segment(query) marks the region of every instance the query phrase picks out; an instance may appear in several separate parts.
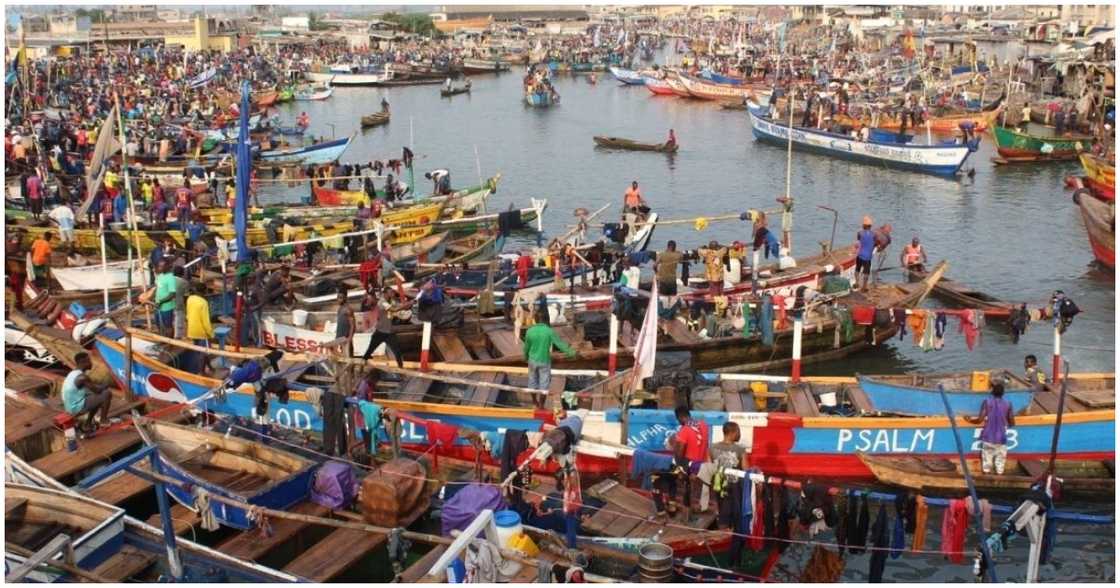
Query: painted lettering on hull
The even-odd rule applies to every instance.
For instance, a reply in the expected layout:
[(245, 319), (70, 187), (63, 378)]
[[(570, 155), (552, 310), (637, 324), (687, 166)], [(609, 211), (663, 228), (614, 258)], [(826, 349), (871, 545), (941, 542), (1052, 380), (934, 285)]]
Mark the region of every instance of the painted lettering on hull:
[[(838, 429), (834, 452), (841, 453), (865, 452), (870, 453), (934, 453), (938, 434), (937, 429)], [(1012, 428), (1007, 430), (1007, 446), (1010, 451), (1018, 447), (1018, 432)], [(973, 441), (970, 451), (980, 451), (979, 437), (981, 429), (977, 428), (972, 430)], [(941, 431), (952, 440), (952, 431)]]

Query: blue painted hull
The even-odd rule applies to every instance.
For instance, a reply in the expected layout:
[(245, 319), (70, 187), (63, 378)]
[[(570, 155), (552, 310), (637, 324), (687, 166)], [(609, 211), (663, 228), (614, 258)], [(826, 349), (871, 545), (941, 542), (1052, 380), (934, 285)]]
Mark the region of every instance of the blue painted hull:
[[(939, 390), (902, 386), (857, 375), (860, 387), (870, 400), (876, 410), (885, 413), (918, 416), (944, 416), (946, 411)], [(955, 414), (959, 416), (975, 416), (979, 414), (982, 403), (989, 395), (984, 392), (973, 392), (965, 390), (947, 390), (947, 396)], [(1030, 404), (1035, 393), (1029, 389), (1005, 390), (1004, 399), (1010, 402), (1015, 415), (1023, 412)]]
[[(253, 505), (278, 510), (284, 510), (307, 498), (316, 468), (308, 468), (276, 484), (257, 494), (248, 496), (233, 492), (195, 476), (161, 457), (164, 474), (194, 486), (203, 488), (212, 494), (238, 499)], [(230, 527), (243, 530), (255, 529), (255, 525), (248, 517), (248, 512), (244, 509), (212, 501), (209, 508), (219, 522)], [(194, 508), (194, 495), (177, 485), (168, 484), (164, 486), (174, 499), (183, 505)]]
[[(895, 170), (912, 171), (944, 176), (955, 176), (971, 153), (971, 148), (964, 146), (914, 146), (872, 141), (862, 142), (846, 137), (812, 129), (793, 127), (793, 147), (799, 150)], [(749, 108), (754, 138), (786, 149), (789, 141), (789, 127), (759, 116), (756, 108)]]
[(558, 102), (560, 100), (553, 101), (552, 97), (548, 94), (543, 94), (533, 93), (525, 95), (526, 102), (528, 105), (536, 107), (548, 107)]
[(700, 71), (700, 76), (715, 83), (737, 86), (743, 85), (743, 80), (736, 78), (727, 77), (707, 70)]
[(349, 146), (351, 138), (347, 138), (331, 141), (300, 149), (268, 151), (260, 153), (260, 159), (267, 162), (278, 163), (294, 162), (306, 165), (321, 165), (338, 160), (345, 152)]

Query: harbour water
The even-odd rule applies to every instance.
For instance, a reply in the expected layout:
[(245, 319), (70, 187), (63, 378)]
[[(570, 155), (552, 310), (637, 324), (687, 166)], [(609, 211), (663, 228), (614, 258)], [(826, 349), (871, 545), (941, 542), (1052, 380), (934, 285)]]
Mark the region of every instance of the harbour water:
[[(357, 134), (343, 161), (358, 162), (399, 157), (402, 146), (411, 144), (417, 156), (417, 184), (428, 189), (421, 170), (449, 168), (455, 185), (475, 184), (480, 175), (504, 174), (498, 191), (489, 202), (490, 211), (527, 204), (530, 197), (549, 199), (544, 225), (546, 237), (568, 230), (576, 207), (594, 210), (607, 203), (616, 212), (630, 181), (638, 180), (645, 200), (666, 219), (713, 216), (755, 208), (773, 209), (786, 188), (786, 150), (753, 141), (747, 112), (722, 109), (712, 102), (655, 96), (641, 86), (622, 86), (603, 72), (594, 86), (585, 76), (559, 75), (553, 80), (562, 100), (558, 108), (533, 109), (521, 100), (521, 71), (495, 76), (474, 76), (471, 94), (441, 99), (436, 85), (395, 88), (338, 88), (330, 101), (281, 105), (287, 123), (306, 110), (315, 136)], [(1003, 299), (1043, 306), (1055, 290), (1063, 290), (1083, 311), (1063, 338), (1063, 355), (1074, 371), (1114, 371), (1115, 291), (1113, 274), (1094, 268), (1079, 213), (1061, 180), (1078, 169), (1077, 162), (1024, 166), (995, 166), (993, 141), (987, 136), (963, 167), (976, 170), (973, 178), (951, 179), (887, 170), (794, 151), (792, 162), (792, 194), (795, 199), (794, 255), (809, 256), (832, 237), (833, 215), (817, 206), (838, 210), (835, 244), (852, 243), (863, 214), (892, 225), (894, 238), (882, 274), (884, 280), (899, 280), (898, 254), (913, 235), (919, 236), (932, 261), (949, 260), (947, 276)], [(806, 367), (809, 373), (940, 371), (1003, 368), (1019, 371), (1025, 354), (1036, 354), (1045, 367), (1053, 348), (1053, 327), (1036, 322), (1016, 346), (1002, 324), (987, 327), (977, 348), (968, 352), (953, 320), (944, 350), (924, 353), (908, 340), (885, 343), (880, 349), (835, 363)], [(740, 221), (715, 222), (699, 233), (690, 224), (658, 227), (650, 247), (661, 250), (670, 238), (689, 250), (714, 239), (724, 243), (749, 239), (750, 226)], [(677, 155), (603, 150), (593, 145), (593, 135), (619, 136), (646, 141), (663, 141), (672, 127), (682, 147)], [(359, 116), (378, 110), (383, 96), (392, 104), (392, 123), (362, 132), (358, 128)], [(303, 190), (271, 189), (271, 197), (295, 200)]]

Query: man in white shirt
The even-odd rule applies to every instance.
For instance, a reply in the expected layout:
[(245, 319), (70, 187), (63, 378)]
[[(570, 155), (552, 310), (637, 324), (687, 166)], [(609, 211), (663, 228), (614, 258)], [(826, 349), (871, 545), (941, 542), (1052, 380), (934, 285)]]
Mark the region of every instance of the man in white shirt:
[(74, 240), (75, 217), (73, 212), (67, 204), (62, 204), (52, 209), (48, 214), (49, 219), (58, 225), (60, 234), (61, 242), (65, 244), (72, 244)]

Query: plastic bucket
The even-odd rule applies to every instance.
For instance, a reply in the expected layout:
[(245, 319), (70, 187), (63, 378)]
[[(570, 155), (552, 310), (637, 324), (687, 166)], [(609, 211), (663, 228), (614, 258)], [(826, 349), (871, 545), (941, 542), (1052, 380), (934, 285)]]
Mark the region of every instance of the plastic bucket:
[(305, 310), (300, 309), (296, 309), (292, 311), (292, 319), (293, 325), (299, 327), (303, 327), (307, 324), (309, 316), (309, 312)]
[[(523, 528), (520, 516), (517, 512), (508, 510), (494, 512), (494, 521), (497, 529), (499, 546), (503, 548), (510, 548), (514, 537), (523, 534)], [(499, 571), (506, 577), (511, 577), (519, 572), (522, 567), (521, 563), (511, 560), (506, 560)]]
[(660, 543), (648, 543), (640, 546), (638, 553), (640, 558), (638, 562), (640, 579), (642, 583), (663, 583), (672, 581), (673, 573), (673, 552), (670, 546)]

